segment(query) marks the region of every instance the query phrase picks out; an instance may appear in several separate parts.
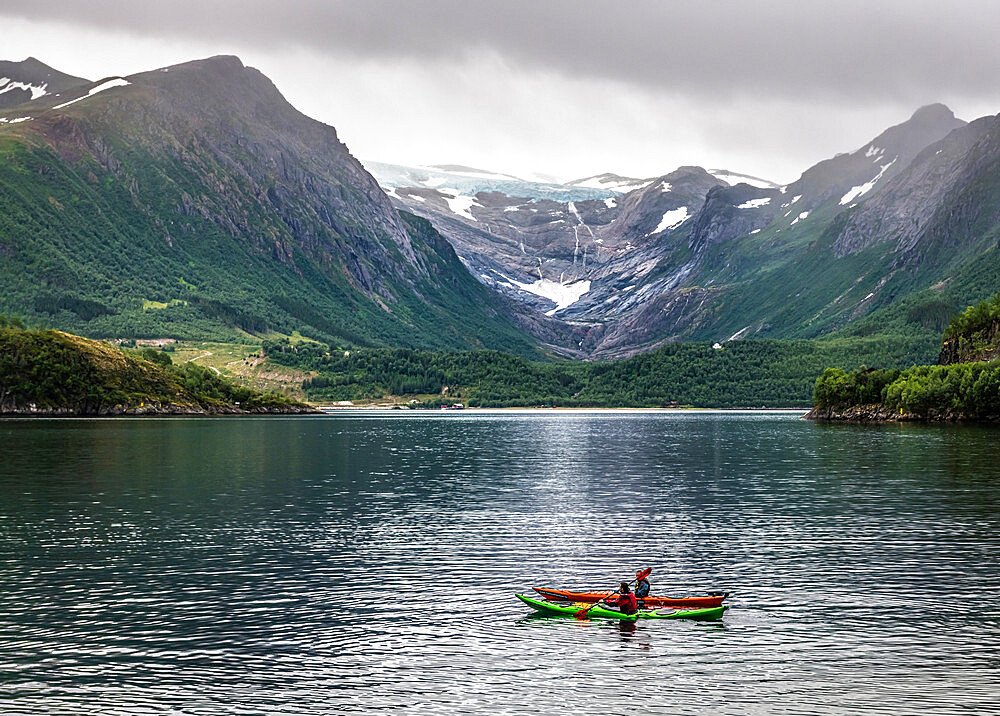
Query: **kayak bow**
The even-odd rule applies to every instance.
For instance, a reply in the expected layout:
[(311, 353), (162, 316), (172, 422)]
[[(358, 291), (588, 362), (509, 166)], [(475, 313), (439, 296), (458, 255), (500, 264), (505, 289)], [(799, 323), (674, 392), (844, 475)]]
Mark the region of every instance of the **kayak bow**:
[[(641, 610), (635, 614), (627, 615), (619, 611), (602, 606), (595, 606), (587, 612), (587, 618), (604, 618), (624, 620), (647, 619), (665, 619), (720, 620), (728, 606), (717, 606), (708, 608), (686, 609), (680, 609), (672, 611)], [(537, 599), (521, 594), (514, 594), (517, 598), (540, 613), (555, 616), (571, 616), (587, 603), (577, 604), (567, 603), (561, 604)]]

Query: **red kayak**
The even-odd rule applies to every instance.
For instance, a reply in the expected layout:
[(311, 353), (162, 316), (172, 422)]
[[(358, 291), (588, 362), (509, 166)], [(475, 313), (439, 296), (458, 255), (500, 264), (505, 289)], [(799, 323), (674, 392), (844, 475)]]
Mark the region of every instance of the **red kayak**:
[[(708, 596), (680, 597), (649, 596), (644, 599), (646, 605), (650, 607), (674, 607), (707, 608), (720, 606), (729, 593)], [(573, 591), (538, 587), (532, 589), (546, 600), (556, 602), (572, 602), (595, 603), (611, 595), (612, 591), (575, 592)]]

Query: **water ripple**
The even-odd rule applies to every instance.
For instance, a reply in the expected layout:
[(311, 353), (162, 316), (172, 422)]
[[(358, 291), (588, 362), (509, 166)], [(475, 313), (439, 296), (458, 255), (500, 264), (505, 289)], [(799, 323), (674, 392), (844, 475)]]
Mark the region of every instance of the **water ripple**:
[[(971, 712), (992, 710), (1000, 685), (1000, 509), (1000, 466), (995, 459), (996, 429), (910, 426), (869, 427), (815, 426), (781, 414), (608, 413), (492, 414), (241, 420), (11, 421), (0, 423), (4, 467), (0, 477), (0, 669), (4, 714), (118, 714), (523, 713), (648, 710), (682, 714)], [(722, 623), (581, 621), (532, 615), (511, 593), (537, 584), (606, 588), (649, 564), (657, 591), (684, 594), (730, 590), (732, 607)]]

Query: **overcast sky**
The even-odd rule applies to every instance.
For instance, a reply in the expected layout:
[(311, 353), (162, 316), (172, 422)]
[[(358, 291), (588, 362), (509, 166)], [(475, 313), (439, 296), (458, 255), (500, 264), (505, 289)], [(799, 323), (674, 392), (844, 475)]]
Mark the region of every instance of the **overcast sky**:
[(32, 55), (62, 71), (94, 79), (145, 70), (214, 54), (236, 54), (268, 75), (291, 102), (307, 114), (333, 125), (357, 157), (405, 164), (459, 163), (522, 174), (536, 172), (572, 178), (608, 171), (643, 177), (663, 174), (684, 163), (726, 168), (788, 183), (815, 161), (857, 148), (886, 127), (903, 121), (919, 106), (941, 100), (965, 120), (1000, 112), (1000, 1), (842, 0), (815, 3), (808, 0), (620, 0), (614, 3), (585, 0), (167, 0), (0, 0), (0, 59), (20, 60)]

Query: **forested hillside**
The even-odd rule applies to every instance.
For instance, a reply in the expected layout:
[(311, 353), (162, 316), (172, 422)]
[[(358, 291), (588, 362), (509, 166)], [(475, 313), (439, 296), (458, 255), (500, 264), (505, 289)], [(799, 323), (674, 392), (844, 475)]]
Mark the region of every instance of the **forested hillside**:
[(540, 363), (496, 352), (441, 353), (399, 349), (371, 349), (335, 351), (319, 344), (292, 346), (286, 342), (265, 342), (264, 350), (274, 362), (318, 373), (303, 385), (311, 401), (379, 401), (389, 396), (405, 403), (412, 399), (430, 405), (459, 402), (472, 406), (499, 407), (550, 405), (588, 407), (656, 407), (676, 405), (707, 407), (789, 407), (810, 405), (815, 378), (828, 364), (853, 369), (863, 364), (893, 367), (908, 366), (931, 353), (934, 347), (906, 339), (858, 338), (826, 341), (737, 341), (718, 348), (708, 343), (677, 343), (627, 360), (605, 363), (562, 362)]
[(173, 366), (169, 354), (148, 348), (138, 351), (123, 350), (104, 343), (57, 331), (26, 329), (21, 322), (0, 316), (0, 414), (46, 415), (192, 414), (249, 413), (288, 413), (311, 412), (308, 407), (277, 394), (264, 393), (231, 383), (207, 368), (189, 363)]
[(810, 416), (817, 419), (872, 420), (911, 419), (1000, 419), (1000, 292), (992, 299), (970, 307), (954, 318), (945, 330), (938, 365), (918, 365), (905, 370), (878, 370), (863, 368), (848, 372), (838, 368), (829, 368), (817, 379), (814, 395), (814, 409)]

